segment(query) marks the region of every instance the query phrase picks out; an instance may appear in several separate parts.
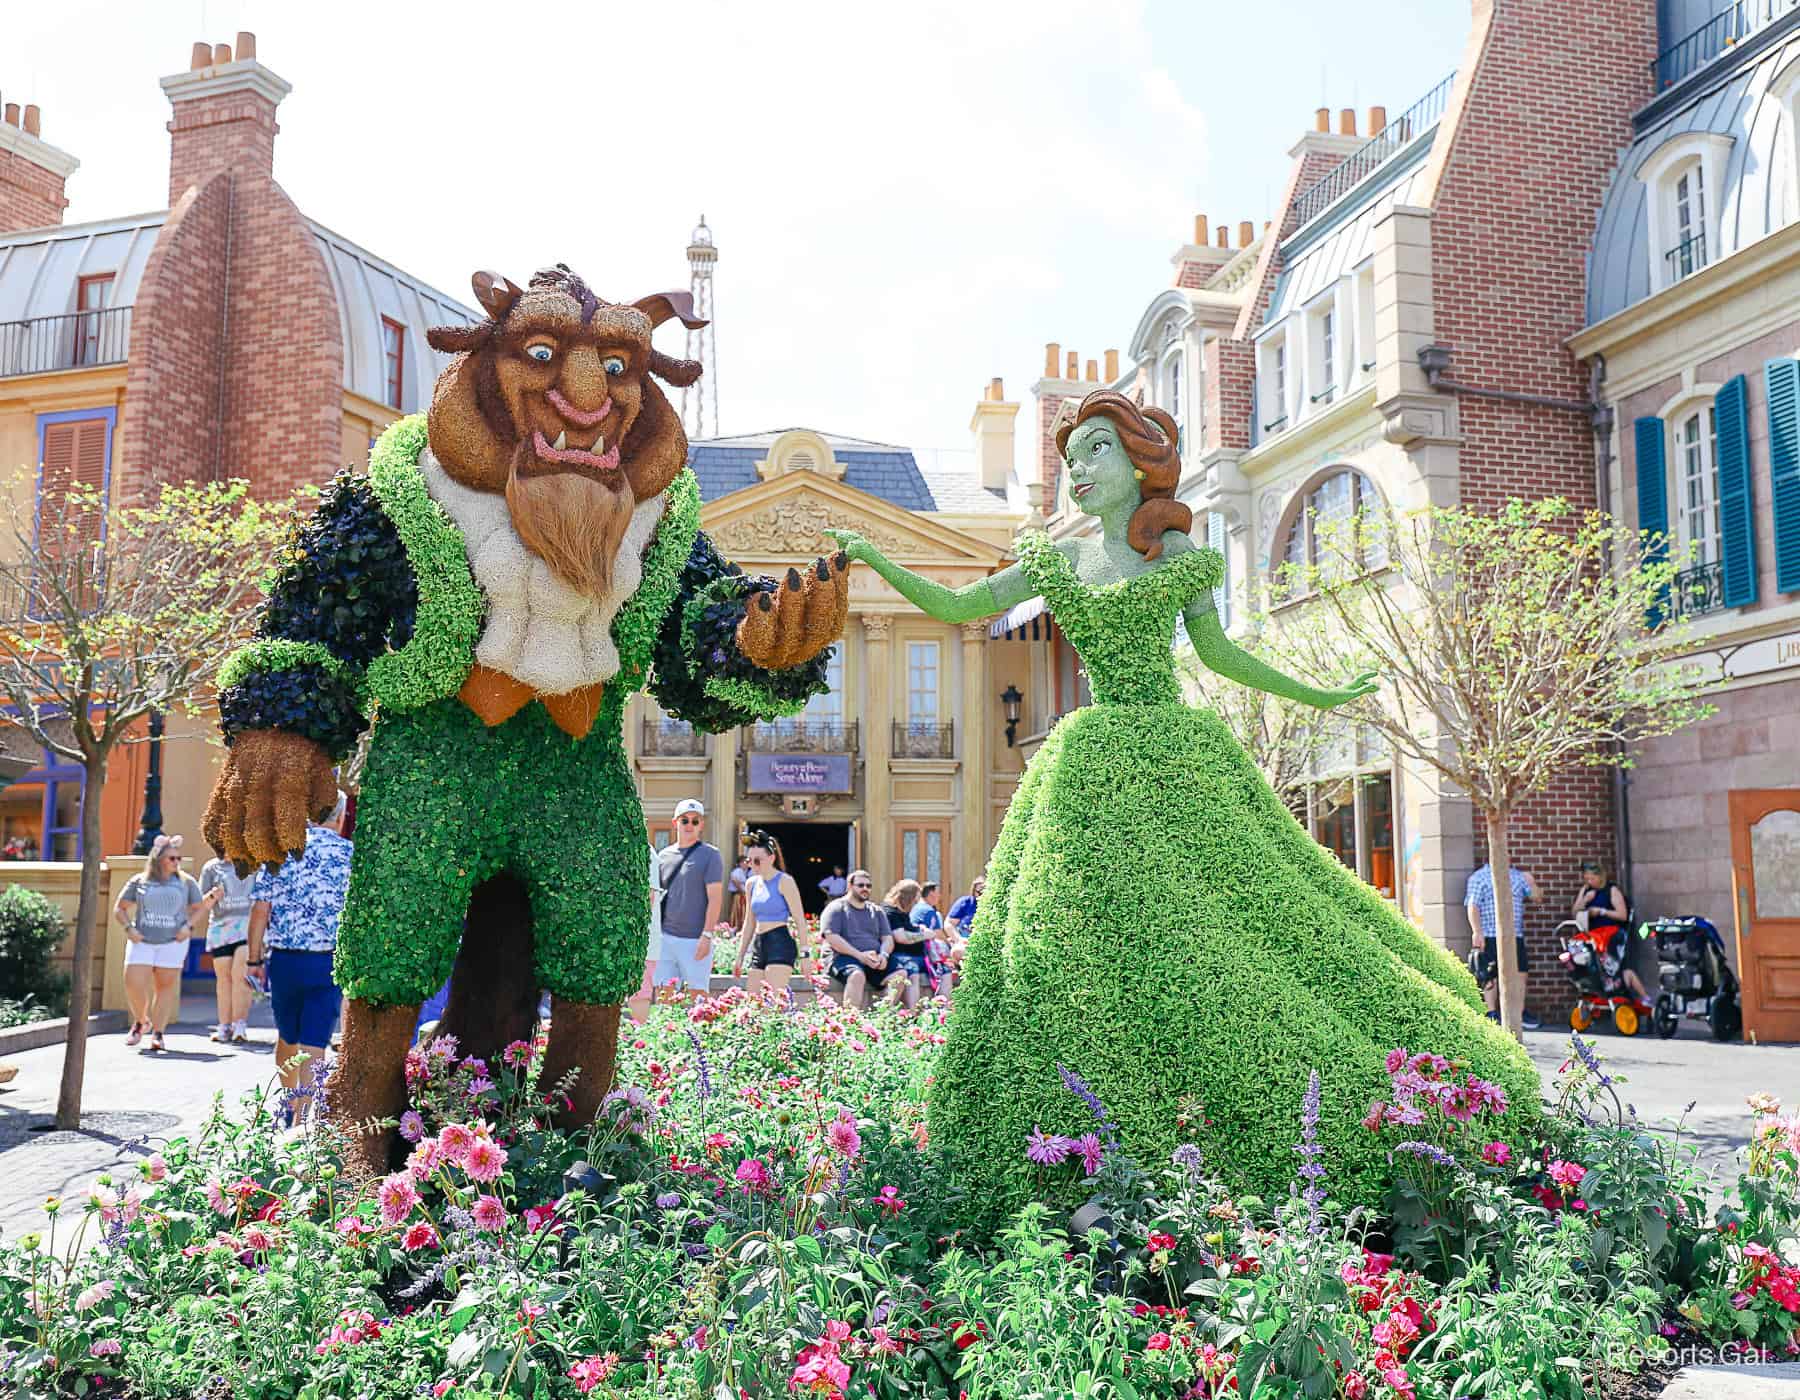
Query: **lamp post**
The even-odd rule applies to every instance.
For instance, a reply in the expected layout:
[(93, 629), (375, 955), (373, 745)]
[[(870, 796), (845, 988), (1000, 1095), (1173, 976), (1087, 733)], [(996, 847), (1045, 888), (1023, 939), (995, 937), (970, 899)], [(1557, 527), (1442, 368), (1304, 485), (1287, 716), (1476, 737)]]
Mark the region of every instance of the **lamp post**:
[(1016, 732), (1021, 716), (1021, 704), (1024, 697), (1011, 682), (999, 697), (1004, 709), (1006, 740), (1009, 747), (1014, 747), (1016, 742)]
[(166, 727), (163, 712), (152, 709), (149, 716), (149, 748), (148, 771), (145, 782), (144, 804), (140, 820), (140, 830), (133, 848), (136, 854), (148, 854), (156, 837), (162, 833), (163, 817), (160, 802), (162, 783), (162, 738)]

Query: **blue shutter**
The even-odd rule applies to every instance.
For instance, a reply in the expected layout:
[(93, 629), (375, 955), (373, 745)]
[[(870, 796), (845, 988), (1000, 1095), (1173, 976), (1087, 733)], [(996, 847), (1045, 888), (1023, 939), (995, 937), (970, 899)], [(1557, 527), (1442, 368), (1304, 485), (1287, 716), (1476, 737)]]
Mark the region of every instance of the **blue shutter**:
[(1715, 397), (1715, 454), (1721, 529), (1721, 569), (1723, 605), (1736, 608), (1756, 602), (1758, 590), (1748, 437), (1747, 386), (1745, 376), (1739, 375), (1727, 382)]
[(1221, 585), (1213, 591), (1213, 599), (1222, 627), (1230, 627), (1229, 600), (1229, 559), (1227, 547), (1227, 530), (1222, 514), (1215, 510), (1207, 513), (1207, 535), (1208, 545), (1226, 559), (1226, 568), (1221, 577)]
[(1772, 509), (1777, 590), (1783, 592), (1800, 591), (1800, 361), (1786, 358), (1769, 360), (1765, 365), (1769, 423)]
[[(1644, 552), (1645, 562), (1661, 563), (1667, 560), (1668, 509), (1663, 421), (1659, 417), (1649, 416), (1636, 419), (1634, 424), (1638, 518), (1638, 529), (1647, 536)], [(1652, 627), (1659, 626), (1669, 611), (1666, 589), (1648, 615), (1647, 622)]]

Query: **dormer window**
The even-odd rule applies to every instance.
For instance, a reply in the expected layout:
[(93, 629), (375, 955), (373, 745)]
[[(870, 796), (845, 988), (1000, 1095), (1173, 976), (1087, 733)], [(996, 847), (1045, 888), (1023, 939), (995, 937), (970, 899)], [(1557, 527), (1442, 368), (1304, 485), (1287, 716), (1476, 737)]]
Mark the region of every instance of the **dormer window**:
[(405, 327), (384, 315), (382, 319), (386, 403), (395, 410), (403, 409), (405, 358)]
[(1666, 280), (1672, 283), (1705, 266), (1707, 261), (1705, 222), (1706, 193), (1703, 167), (1696, 161), (1676, 177), (1673, 192), (1675, 216), (1675, 244), (1663, 255), (1670, 264)]
[(1653, 291), (1665, 290), (1722, 258), (1726, 252), (1720, 236), (1719, 208), (1723, 200), (1723, 180), (1733, 137), (1711, 132), (1688, 132), (1668, 139), (1643, 161), (1635, 174), (1645, 187), (1650, 281)]

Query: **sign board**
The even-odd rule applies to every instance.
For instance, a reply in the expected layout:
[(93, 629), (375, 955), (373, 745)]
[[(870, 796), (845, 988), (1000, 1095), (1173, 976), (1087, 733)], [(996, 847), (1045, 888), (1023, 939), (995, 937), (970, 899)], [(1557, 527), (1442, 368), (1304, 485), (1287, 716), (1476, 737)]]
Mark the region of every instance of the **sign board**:
[(1667, 667), (1692, 673), (1702, 684), (1712, 685), (1800, 665), (1800, 632), (1792, 632), (1717, 649), (1698, 652), (1664, 663)]
[(770, 754), (752, 752), (748, 757), (747, 791), (754, 793), (850, 793), (853, 789), (851, 756), (847, 754)]

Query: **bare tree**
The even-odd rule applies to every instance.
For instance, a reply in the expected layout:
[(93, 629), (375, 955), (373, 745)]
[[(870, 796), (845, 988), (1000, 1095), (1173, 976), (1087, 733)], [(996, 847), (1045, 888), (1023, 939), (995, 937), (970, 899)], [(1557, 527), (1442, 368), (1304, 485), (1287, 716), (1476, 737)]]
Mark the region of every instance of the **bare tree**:
[[(1313, 777), (1317, 760), (1347, 723), (1340, 715), (1224, 679), (1201, 664), (1189, 644), (1183, 642), (1176, 651), (1178, 678), (1188, 699), (1206, 706), (1221, 719), (1269, 784), (1279, 794), (1285, 794)], [(1246, 651), (1278, 669), (1291, 671), (1299, 654), (1297, 630), (1314, 626), (1316, 615), (1297, 612), (1277, 622), (1265, 615), (1253, 615), (1239, 644)]]
[(252, 633), (260, 579), (273, 561), (290, 510), (250, 499), (243, 482), (168, 485), (142, 501), (110, 508), (97, 490), (80, 484), (39, 492), (35, 471), (16, 474), (0, 507), (0, 719), (21, 730), (45, 749), (83, 766), (85, 783), (80, 819), (81, 871), (66, 1056), (55, 1121), (60, 1130), (79, 1127), (93, 950), (102, 915), (100, 802), (110, 759), (152, 713), (195, 708), (208, 696), (223, 660)]
[(1297, 629), (1287, 644), (1306, 669), (1325, 674), (1343, 666), (1346, 651), (1383, 674), (1382, 691), (1346, 710), (1384, 733), (1396, 750), (1429, 767), (1469, 796), (1483, 815), (1496, 892), (1501, 1016), (1517, 1037), (1523, 998), (1509, 888), (1509, 824), (1521, 801), (1567, 769), (1584, 765), (1628, 765), (1633, 743), (1680, 729), (1709, 713), (1697, 669), (1679, 662), (1692, 645), (1686, 629), (1669, 622), (1677, 565), (1662, 538), (1645, 539), (1610, 518), (1555, 499), (1507, 502), (1496, 514), (1433, 507), (1393, 520), (1316, 520), (1317, 561), (1284, 579), (1291, 597), (1308, 595), (1329, 626)]

